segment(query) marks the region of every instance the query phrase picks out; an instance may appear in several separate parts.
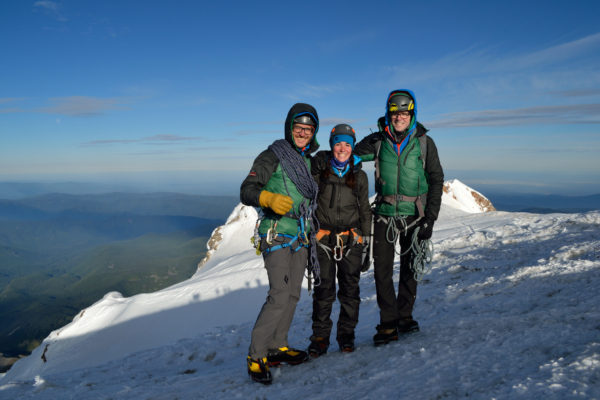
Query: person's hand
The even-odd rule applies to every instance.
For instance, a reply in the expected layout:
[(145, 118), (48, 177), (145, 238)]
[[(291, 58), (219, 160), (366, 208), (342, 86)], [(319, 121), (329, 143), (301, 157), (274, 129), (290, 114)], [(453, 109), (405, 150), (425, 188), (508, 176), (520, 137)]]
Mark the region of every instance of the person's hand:
[(431, 238), (432, 236), (434, 222), (430, 220), (427, 218), (423, 218), (420, 222), (419, 224), (418, 239), (423, 240), (427, 240)]
[(279, 215), (283, 215), (290, 211), (293, 205), (293, 201), (291, 197), (284, 195), (263, 190), (260, 194), (259, 199), (259, 203), (261, 207), (265, 208), (269, 208)]

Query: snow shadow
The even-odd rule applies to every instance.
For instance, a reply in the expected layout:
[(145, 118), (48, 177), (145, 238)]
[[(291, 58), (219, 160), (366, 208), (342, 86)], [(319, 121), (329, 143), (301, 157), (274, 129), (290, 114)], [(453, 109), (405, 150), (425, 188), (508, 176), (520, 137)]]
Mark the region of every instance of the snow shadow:
[[(43, 375), (94, 366), (125, 357), (129, 354), (154, 348), (188, 338), (193, 338), (221, 327), (231, 325), (233, 320), (237, 323), (253, 323), (267, 295), (268, 287), (258, 286), (229, 291), (216, 298), (200, 301), (197, 294), (190, 295), (188, 304), (140, 316), (112, 325), (112, 321), (105, 321), (109, 326), (83, 334), (61, 335), (60, 331), (50, 339), (46, 339), (28, 358), (32, 357), (35, 363), (29, 363), (27, 371), (22, 370), (21, 362), (16, 363), (3, 380), (8, 381), (26, 376)], [(102, 318), (101, 311), (96, 313), (92, 305), (75, 323), (82, 327), (96, 318)]]

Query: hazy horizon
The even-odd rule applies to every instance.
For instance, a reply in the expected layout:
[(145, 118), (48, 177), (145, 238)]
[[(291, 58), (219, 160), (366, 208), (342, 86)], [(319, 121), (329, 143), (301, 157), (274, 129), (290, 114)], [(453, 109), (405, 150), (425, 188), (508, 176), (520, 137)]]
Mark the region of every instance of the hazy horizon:
[[(247, 173), (246, 171), (227, 171), (216, 174), (211, 171), (161, 172), (147, 172), (112, 174), (68, 174), (41, 176), (22, 176), (18, 179), (7, 179), (0, 174), (0, 198), (27, 197), (26, 190), (34, 190), (36, 194), (43, 193), (90, 194), (116, 192), (134, 192), (138, 193), (169, 192), (196, 195), (225, 196), (239, 196), (239, 188)], [(445, 181), (456, 179), (483, 194), (522, 194), (574, 196), (586, 196), (600, 194), (600, 180), (596, 182), (584, 181), (585, 176), (570, 176), (566, 174), (553, 184), (536, 181), (536, 174), (531, 173), (527, 176), (523, 176), (521, 181), (512, 181), (500, 171), (459, 171), (445, 170)], [(365, 169), (369, 177), (370, 192), (374, 194), (373, 181), (373, 166), (368, 164)], [(18, 193), (19, 189), (23, 190), (23, 196)]]
[(600, 31), (597, 20), (600, 2), (585, 0), (568, 3), (552, 0), (543, 3), (512, 0), (410, 3), (347, 1), (342, 6), (329, 2), (304, 1), (302, 10), (288, 3), (200, 2), (126, 2), (111, 0), (99, 2), (25, 0), (0, 2), (0, 41), (5, 62), (0, 64), (0, 181), (77, 181), (158, 190), (234, 194), (256, 156), (283, 133), (285, 115), (295, 102), (311, 103), (321, 117), (317, 140), (327, 150), (329, 131), (340, 122), (352, 124), (360, 140), (376, 128), (390, 90), (408, 88), (416, 94), (417, 117), (435, 141), (448, 180), (455, 178), (476, 189), (576, 195), (600, 192), (600, 69)]

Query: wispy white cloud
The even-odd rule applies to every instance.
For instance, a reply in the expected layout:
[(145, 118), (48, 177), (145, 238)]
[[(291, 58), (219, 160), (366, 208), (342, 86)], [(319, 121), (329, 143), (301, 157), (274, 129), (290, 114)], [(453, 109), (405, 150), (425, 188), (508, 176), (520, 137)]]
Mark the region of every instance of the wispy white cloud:
[(282, 129), (278, 130), (274, 129), (247, 129), (234, 131), (233, 133), (238, 136), (262, 135), (274, 135), (279, 134), (283, 132), (283, 126)]
[(25, 99), (23, 98), (0, 98), (0, 104), (10, 103), (20, 101)]
[(317, 48), (326, 53), (333, 53), (356, 48), (356, 46), (368, 44), (377, 39), (377, 33), (374, 31), (362, 31), (360, 32), (344, 30), (340, 30), (338, 36), (316, 43)]
[(332, 118), (326, 118), (320, 120), (320, 126), (327, 126), (340, 124), (345, 123), (343, 124), (348, 124), (352, 126), (355, 124), (362, 122), (362, 120), (360, 119), (352, 119)]
[(33, 5), (34, 10), (38, 10), (42, 11), (51, 16), (60, 22), (64, 22), (68, 21), (68, 20), (61, 11), (62, 5), (54, 1), (45, 0), (35, 1)]
[(99, 115), (111, 110), (122, 110), (127, 108), (122, 105), (130, 101), (124, 98), (104, 98), (84, 96), (72, 96), (68, 97), (52, 98), (48, 100), (53, 104), (49, 106), (36, 109), (34, 111), (53, 114), (58, 114), (72, 116), (88, 116)]
[(485, 48), (473, 47), (433, 60), (408, 62), (388, 67), (387, 87), (396, 87), (398, 82), (407, 82), (418, 90), (417, 96), (424, 94), (429, 97), (430, 107), (445, 109), (449, 111), (462, 110), (466, 107), (475, 108), (502, 108), (507, 101), (519, 106), (536, 105), (543, 106), (561, 103), (548, 94), (560, 92), (570, 96), (585, 95), (592, 96), (600, 94), (600, 70), (597, 66), (600, 62), (600, 32), (573, 41), (528, 52), (506, 53), (495, 47)]
[(596, 96), (600, 96), (600, 88), (595, 88), (593, 89), (578, 89), (559, 91), (554, 91), (549, 93), (551, 94), (562, 95), (562, 96), (571, 97), (575, 97)]
[(319, 98), (344, 90), (343, 86), (338, 84), (330, 85), (316, 85), (304, 83), (297, 83), (295, 87), (285, 92), (285, 97), (294, 101), (299, 101), (300, 99), (313, 98)]
[(12, 107), (8, 108), (0, 108), (0, 114), (5, 114), (20, 113), (25, 112), (23, 109), (15, 107)]
[(95, 146), (102, 145), (125, 144), (130, 144), (135, 143), (140, 144), (171, 144), (185, 142), (191, 142), (201, 140), (206, 140), (202, 137), (189, 137), (170, 134), (158, 134), (156, 135), (134, 139), (110, 139), (96, 140), (83, 143), (82, 146)]
[(577, 40), (554, 46), (531, 53), (517, 56), (497, 63), (497, 68), (519, 70), (525, 68), (533, 68), (541, 66), (547, 66), (571, 60), (576, 57), (585, 56), (600, 49), (600, 33), (596, 33)]
[(452, 113), (446, 114), (439, 120), (427, 121), (426, 126), (433, 128), (477, 127), (488, 126), (509, 126), (535, 124), (600, 124), (600, 104), (579, 104), (573, 105), (529, 107), (512, 109), (498, 109)]
[[(259, 128), (243, 129), (234, 131), (233, 134), (239, 136), (262, 135), (270, 135), (283, 134), (283, 118), (281, 121), (245, 122), (238, 122), (227, 124), (231, 126), (255, 126), (274, 125), (281, 126), (281, 129), (263, 129)], [(325, 119), (320, 119), (319, 124), (320, 127), (327, 126), (331, 126), (343, 123), (352, 125), (361, 122), (361, 120), (357, 119), (327, 118)]]
[[(19, 113), (26, 111), (20, 107), (15, 107), (14, 106), (10, 107), (0, 108), (0, 114), (4, 114)], [(24, 100), (24, 98), (0, 98), (0, 105), (6, 105)]]
[(458, 52), (448, 54), (436, 60), (423, 62), (417, 62), (411, 60), (405, 64), (388, 67), (392, 74), (395, 81), (405, 81), (408, 76), (413, 81), (444, 80), (450, 77), (454, 79), (459, 78), (477, 78), (483, 76), (494, 78), (503, 73), (513, 73), (526, 71), (540, 73), (540, 68), (561, 67), (566, 62), (577, 67), (577, 59), (591, 57), (597, 59), (600, 51), (600, 32), (570, 42), (527, 53), (499, 55), (496, 48), (485, 48), (471, 47)]

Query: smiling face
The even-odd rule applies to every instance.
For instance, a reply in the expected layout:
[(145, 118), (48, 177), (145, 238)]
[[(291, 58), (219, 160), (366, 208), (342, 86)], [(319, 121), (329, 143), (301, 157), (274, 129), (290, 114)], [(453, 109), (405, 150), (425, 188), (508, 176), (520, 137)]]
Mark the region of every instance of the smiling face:
[(401, 111), (399, 112), (395, 112), (390, 115), (392, 124), (395, 132), (403, 132), (409, 127), (411, 120), (411, 116), (410, 112), (406, 111)]
[(332, 151), (334, 156), (338, 161), (343, 163), (349, 159), (352, 153), (352, 146), (348, 143), (343, 141), (337, 143), (333, 146)]
[(314, 133), (315, 128), (313, 126), (299, 123), (295, 123), (293, 126), (292, 133), (294, 142), (298, 148), (302, 149), (306, 147), (311, 141)]

